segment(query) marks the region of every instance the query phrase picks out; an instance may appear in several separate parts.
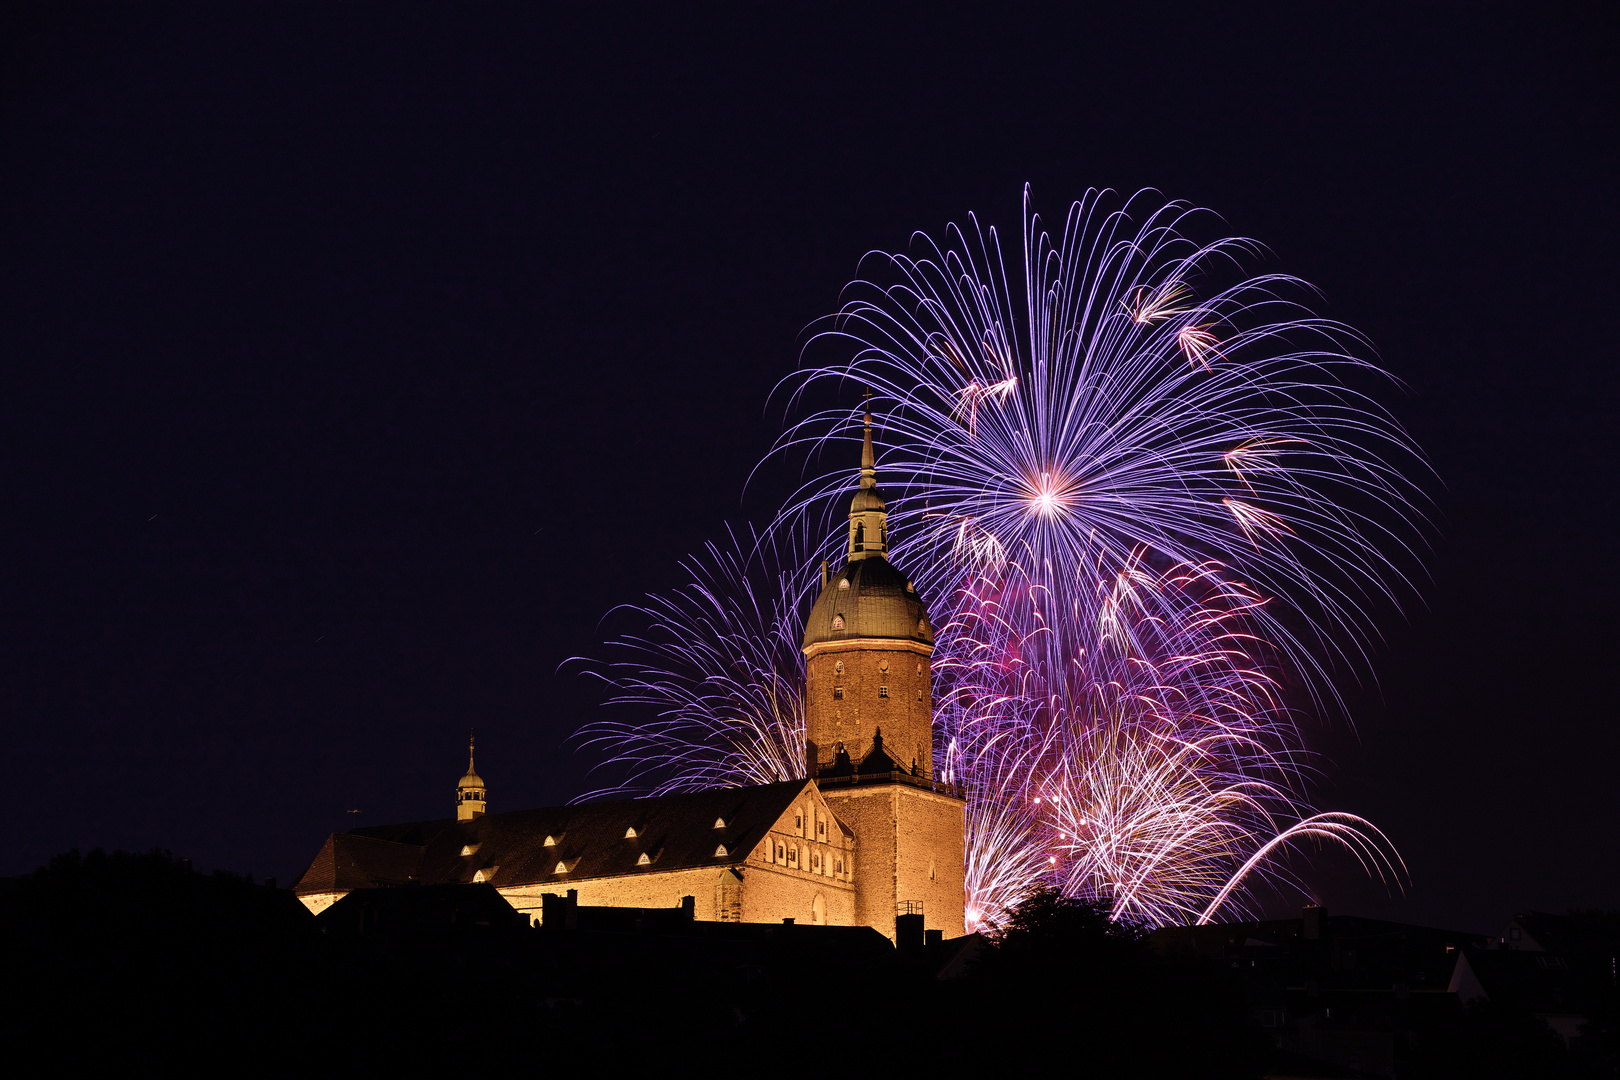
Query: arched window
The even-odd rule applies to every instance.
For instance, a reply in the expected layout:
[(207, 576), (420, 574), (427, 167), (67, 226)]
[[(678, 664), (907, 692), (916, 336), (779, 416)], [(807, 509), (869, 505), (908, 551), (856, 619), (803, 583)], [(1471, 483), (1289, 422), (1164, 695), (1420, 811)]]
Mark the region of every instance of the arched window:
[(835, 630), (843, 630), (845, 626), (845, 622), (843, 617), (840, 613), (834, 616), (832, 623), (832, 628)]
[(851, 587), (847, 578), (844, 578), (840, 580), (838, 587), (840, 591), (846, 591)]
[(811, 923), (815, 925), (826, 925), (826, 903), (822, 894), (818, 892), (813, 899), (811, 907)]
[(835, 674), (843, 674), (845, 669), (843, 661), (840, 660), (835, 663)]
[(864, 522), (856, 523), (853, 550), (857, 552), (864, 551)]

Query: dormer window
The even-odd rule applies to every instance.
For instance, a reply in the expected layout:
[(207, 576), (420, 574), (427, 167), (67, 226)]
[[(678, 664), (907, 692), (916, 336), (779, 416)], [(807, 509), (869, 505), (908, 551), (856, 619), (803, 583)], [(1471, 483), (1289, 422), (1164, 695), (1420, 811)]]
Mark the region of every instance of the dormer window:
[(834, 616), (832, 623), (832, 628), (835, 630), (843, 630), (845, 627), (845, 622), (844, 618), (840, 613)]
[(729, 854), (725, 844), (721, 844), (716, 847), (714, 854), (715, 857), (724, 857)]
[(555, 847), (559, 841), (556, 836), (548, 834), (544, 839), (543, 846), (548, 847)]
[(643, 852), (639, 856), (637, 860), (637, 866), (646, 866), (651, 865), (651, 859), (647, 853)]
[(577, 865), (577, 858), (572, 865), (565, 860), (558, 860), (553, 871), (554, 874), (567, 874), (573, 867), (573, 865)]
[(841, 591), (850, 589), (849, 579), (845, 578), (840, 580), (838, 587)]
[(476, 853), (480, 845), (478, 844), (467, 844), (462, 847), (460, 854), (464, 857), (470, 856)]
[(479, 870), (475, 873), (472, 879), (473, 883), (480, 883), (491, 882), (499, 870), (499, 866), (490, 866)]
[(636, 839), (641, 835), (635, 826), (631, 826), (626, 831), (623, 838), (630, 839)]
[(712, 828), (719, 829), (723, 829), (727, 827), (725, 820), (721, 817), (717, 817)]

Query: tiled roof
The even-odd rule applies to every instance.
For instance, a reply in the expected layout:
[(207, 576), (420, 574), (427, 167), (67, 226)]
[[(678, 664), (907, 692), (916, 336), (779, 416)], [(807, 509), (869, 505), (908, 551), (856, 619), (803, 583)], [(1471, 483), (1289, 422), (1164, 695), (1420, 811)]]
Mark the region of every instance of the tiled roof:
[[(698, 793), (487, 814), (466, 822), (449, 819), (366, 828), (334, 836), (296, 887), (300, 893), (320, 892), (331, 876), (322, 863), (329, 850), (337, 853), (336, 863), (349, 867), (337, 888), (404, 882), (376, 880), (370, 862), (379, 859), (378, 872), (397, 874), (399, 868), (411, 863), (415, 879), (425, 884), (471, 882), (481, 869), (490, 883), (502, 887), (526, 884), (567, 885), (568, 881), (741, 863), (811, 782), (800, 780)], [(460, 854), (468, 846), (476, 848), (470, 856)], [(415, 862), (399, 853), (416, 852)], [(556, 872), (560, 861), (567, 872)]]
[(295, 891), (302, 894), (402, 885), (419, 877), (424, 849), (416, 844), (354, 833), (331, 834), (311, 865), (294, 885)]

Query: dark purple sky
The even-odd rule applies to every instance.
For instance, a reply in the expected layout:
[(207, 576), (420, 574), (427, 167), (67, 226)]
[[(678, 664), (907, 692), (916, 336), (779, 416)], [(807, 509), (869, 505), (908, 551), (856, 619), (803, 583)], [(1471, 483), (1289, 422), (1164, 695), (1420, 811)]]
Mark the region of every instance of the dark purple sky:
[(1091, 186), (1148, 187), (1212, 208), (1324, 292), (1323, 312), (1362, 329), (1411, 392), (1389, 402), (1434, 460), (1443, 526), (1423, 604), (1389, 625), (1375, 690), (1351, 691), (1355, 725), (1307, 729), (1324, 771), (1317, 802), (1371, 816), (1407, 856), (1413, 885), (1393, 898), (1332, 857), (1303, 872), (1334, 910), (1489, 930), (1517, 908), (1620, 907), (1616, 681), (1615, 25), (1581, 7), (1278, 5), (1235, 15), (1149, 4), (1080, 17), (982, 11), (875, 18), (866, 5), (572, 20), (548, 6), (9, 4), (0, 16), (0, 502), (0, 728), (10, 772), (0, 809), (13, 824), (0, 873), (23, 872), (69, 846), (166, 847), (201, 864), (292, 878), (331, 829), (447, 814), (470, 725), (497, 810), (561, 802), (586, 788), (589, 761), (564, 741), (597, 704), (597, 688), (557, 666), (594, 645), (604, 612), (678, 581), (675, 560), (782, 495), (767, 477), (743, 501), (743, 481), (779, 428), (766, 394), (796, 363), (801, 329), (834, 306), (860, 255), (973, 212), (1015, 228), (1025, 181), (1049, 216)]

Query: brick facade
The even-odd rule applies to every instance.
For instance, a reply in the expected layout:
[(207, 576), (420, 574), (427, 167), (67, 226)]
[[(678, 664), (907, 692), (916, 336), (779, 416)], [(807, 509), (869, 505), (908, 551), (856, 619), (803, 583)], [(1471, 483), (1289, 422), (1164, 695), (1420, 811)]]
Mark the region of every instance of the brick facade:
[(831, 767), (840, 742), (855, 761), (861, 760), (872, 748), (874, 732), (881, 728), (886, 750), (908, 768), (914, 759), (922, 775), (932, 776), (932, 716), (930, 647), (917, 643), (872, 638), (813, 645), (807, 652), (807, 762), (814, 772)]

